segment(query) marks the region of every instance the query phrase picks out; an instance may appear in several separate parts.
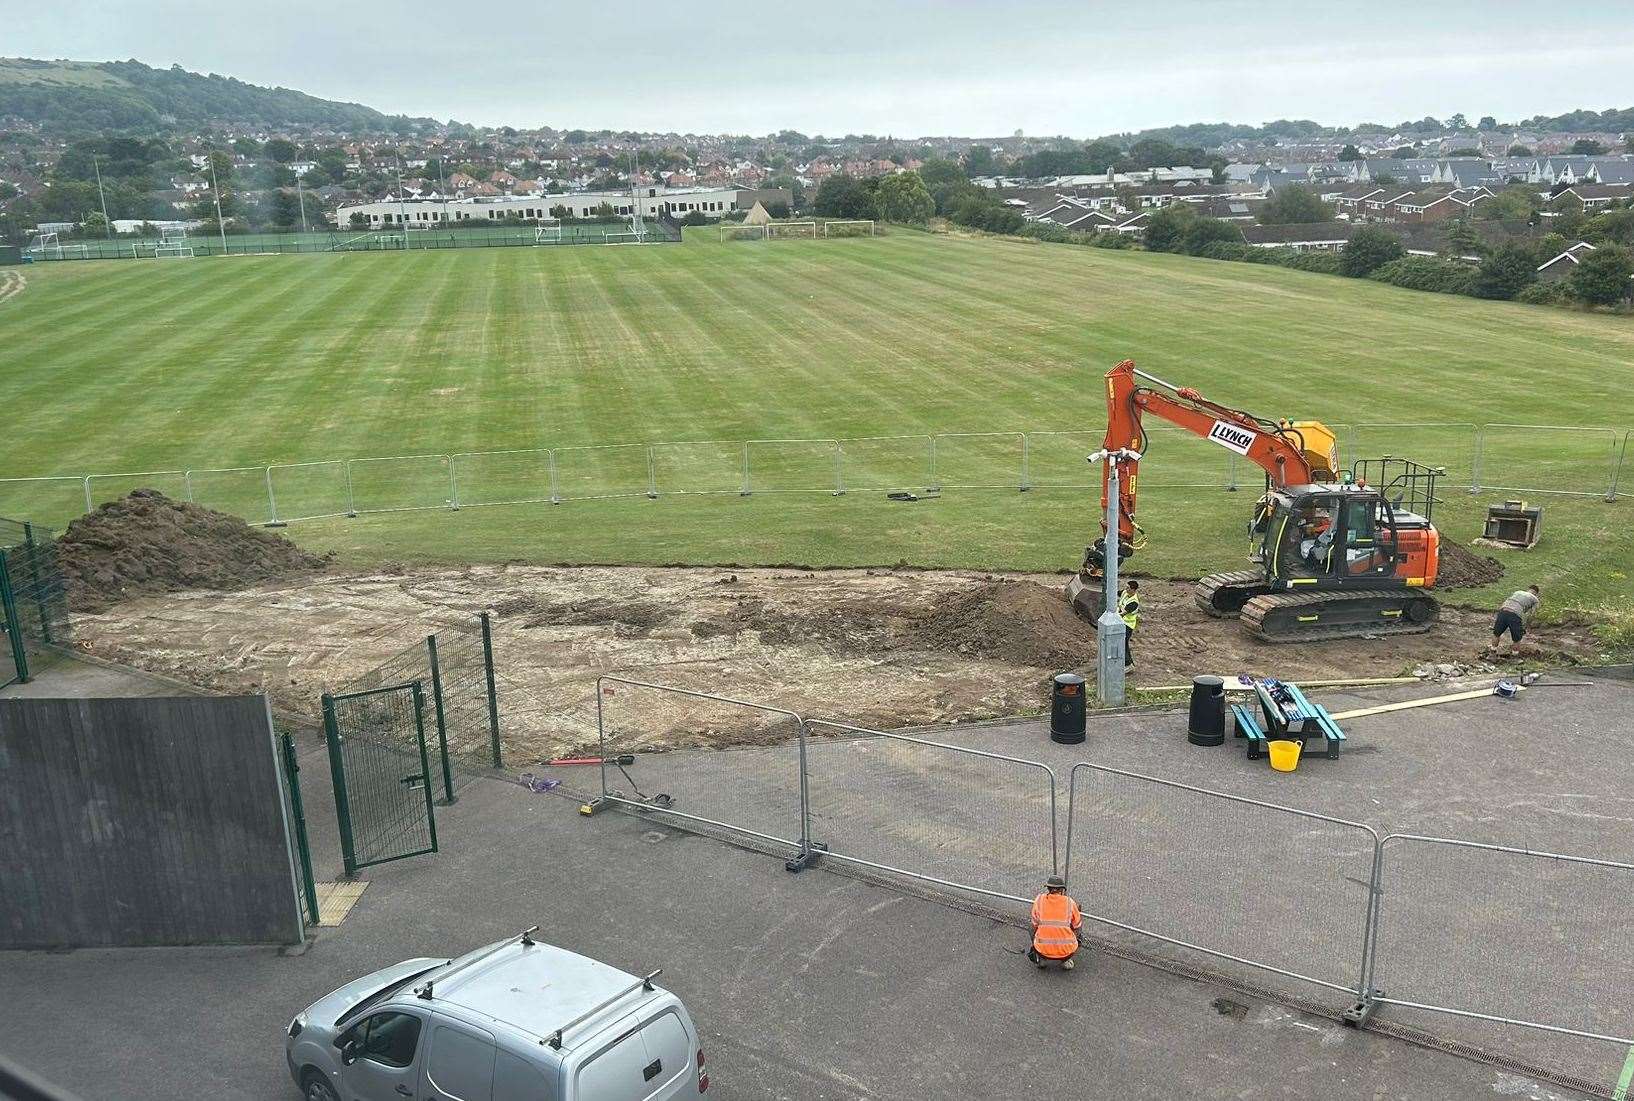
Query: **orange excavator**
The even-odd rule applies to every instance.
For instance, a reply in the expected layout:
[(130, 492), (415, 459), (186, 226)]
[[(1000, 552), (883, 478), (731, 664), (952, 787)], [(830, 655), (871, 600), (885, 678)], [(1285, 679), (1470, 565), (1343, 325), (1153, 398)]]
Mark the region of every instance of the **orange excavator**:
[[(1137, 520), (1138, 469), (1150, 446), (1141, 419), (1151, 413), (1248, 460), (1265, 471), (1265, 492), (1256, 504), (1248, 527), (1252, 568), (1201, 577), (1194, 593), (1199, 607), (1214, 617), (1238, 617), (1250, 634), (1272, 643), (1425, 632), (1439, 612), (1432, 592), (1438, 569), (1439, 535), (1430, 519), (1439, 469), (1394, 457), (1356, 461), (1348, 471), (1340, 471), (1335, 434), (1318, 421), (1272, 421), (1210, 401), (1194, 389), (1173, 386), (1123, 361), (1105, 375), (1108, 419), (1104, 447), (1118, 453), (1119, 491), (1119, 529), (1113, 541), (1120, 564), (1145, 543)], [(1087, 549), (1083, 567), (1068, 585), (1068, 595), (1077, 610), (1093, 618), (1103, 610), (1103, 573), (1110, 542), (1102, 520), (1103, 536)], [(1109, 475), (1103, 466), (1103, 517)]]

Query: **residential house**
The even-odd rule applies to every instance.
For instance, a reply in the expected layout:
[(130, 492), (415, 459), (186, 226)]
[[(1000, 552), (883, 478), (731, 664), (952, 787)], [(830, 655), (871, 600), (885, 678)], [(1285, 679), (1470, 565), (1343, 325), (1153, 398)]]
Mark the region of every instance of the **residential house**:
[(1558, 199), (1568, 195), (1575, 197), (1582, 205), (1585, 212), (1592, 213), (1609, 208), (1634, 197), (1634, 187), (1624, 184), (1584, 183), (1571, 186), (1553, 197)]
[(1243, 225), (1240, 229), (1247, 244), (1260, 248), (1290, 248), (1300, 251), (1333, 251), (1343, 247), (1357, 227), (1352, 223), (1335, 220), (1326, 222), (1288, 225)]
[(1538, 280), (1545, 282), (1558, 282), (1570, 277), (1580, 262), (1581, 257), (1595, 250), (1595, 246), (1587, 242), (1580, 241), (1563, 252), (1540, 265), (1536, 268)]
[(1448, 190), (1441, 188), (1427, 189), (1393, 201), (1384, 219), (1412, 223), (1441, 221), (1461, 214), (1483, 200), (1492, 198), (1492, 192), (1483, 186)]

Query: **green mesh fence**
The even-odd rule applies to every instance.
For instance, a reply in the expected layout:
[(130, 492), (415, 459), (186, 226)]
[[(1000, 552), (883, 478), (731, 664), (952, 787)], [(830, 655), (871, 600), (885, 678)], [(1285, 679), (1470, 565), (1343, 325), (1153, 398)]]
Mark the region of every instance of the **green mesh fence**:
[(32, 673), (70, 648), (72, 639), (64, 579), (58, 561), (55, 533), (27, 522), (0, 518), (0, 620), (4, 626), (4, 639), (0, 641), (0, 686), (31, 677)]

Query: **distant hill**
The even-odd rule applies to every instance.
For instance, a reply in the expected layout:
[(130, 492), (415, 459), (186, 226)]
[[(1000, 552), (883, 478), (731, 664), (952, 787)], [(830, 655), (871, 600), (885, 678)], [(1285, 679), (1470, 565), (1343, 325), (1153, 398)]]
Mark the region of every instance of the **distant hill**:
[(387, 115), (360, 104), (324, 100), (292, 89), (256, 86), (230, 77), (193, 73), (178, 66), (158, 70), (136, 61), (109, 62), (51, 61), (0, 57), (0, 118), (14, 115), (55, 133), (72, 134), (95, 132), (156, 133), (176, 129), (196, 130), (211, 123), (260, 128), (327, 127), (346, 132), (408, 132), (437, 125), (436, 120)]

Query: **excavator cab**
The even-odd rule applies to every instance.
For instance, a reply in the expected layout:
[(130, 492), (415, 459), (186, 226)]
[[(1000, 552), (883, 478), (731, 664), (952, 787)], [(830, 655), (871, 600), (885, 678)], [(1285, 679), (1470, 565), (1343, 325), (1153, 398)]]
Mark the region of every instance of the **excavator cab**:
[(1394, 576), (1399, 541), (1392, 505), (1375, 490), (1351, 485), (1324, 485), (1291, 488), (1270, 494), (1259, 514), (1256, 555), (1274, 590), (1317, 584), (1327, 588), (1345, 587), (1369, 580)]

